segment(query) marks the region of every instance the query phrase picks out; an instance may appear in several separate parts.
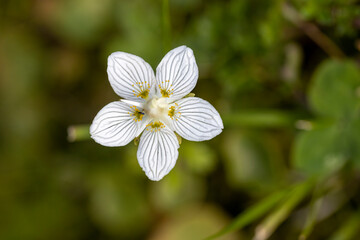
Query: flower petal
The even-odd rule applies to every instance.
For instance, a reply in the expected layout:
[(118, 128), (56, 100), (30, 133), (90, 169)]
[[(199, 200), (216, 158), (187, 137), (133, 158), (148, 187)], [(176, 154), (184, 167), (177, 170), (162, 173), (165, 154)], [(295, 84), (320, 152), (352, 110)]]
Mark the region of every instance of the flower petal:
[(120, 96), (127, 99), (134, 100), (138, 100), (142, 101), (152, 94), (153, 89), (155, 89), (151, 87), (155, 84), (155, 79), (154, 72), (150, 65), (141, 58), (137, 56), (128, 53), (122, 52), (113, 52), (108, 58), (108, 66), (107, 70), (110, 83), (115, 92)]
[(190, 97), (179, 100), (171, 105), (169, 111), (169, 116), (171, 119), (171, 128), (175, 131), (182, 137), (188, 140), (195, 141), (199, 141), (208, 140), (216, 136), (222, 132), (223, 126), (222, 120), (219, 114), (216, 110), (211, 104), (204, 100), (200, 98), (194, 97)]
[(199, 72), (193, 52), (191, 49), (185, 46), (181, 46), (174, 49), (167, 53), (158, 66), (156, 70), (157, 87), (160, 95), (164, 97), (169, 97), (172, 102), (183, 97), (189, 93), (195, 86), (197, 82)]
[(92, 125), (90, 127), (90, 133), (92, 138), (98, 143), (102, 145), (111, 147), (118, 146), (123, 146), (127, 144), (142, 132), (146, 125), (149, 121), (148, 118), (141, 113), (142, 109), (139, 109), (135, 106), (128, 105), (127, 103), (117, 101), (110, 103), (100, 110), (93, 121)]
[(137, 152), (137, 156), (139, 164), (142, 168), (148, 178), (154, 181), (158, 181), (162, 179), (166, 175), (167, 175), (174, 166), (178, 157), (178, 152), (179, 144), (176, 136), (173, 131), (168, 128), (167, 126), (160, 122), (152, 122), (144, 131), (140, 139), (139, 147)]

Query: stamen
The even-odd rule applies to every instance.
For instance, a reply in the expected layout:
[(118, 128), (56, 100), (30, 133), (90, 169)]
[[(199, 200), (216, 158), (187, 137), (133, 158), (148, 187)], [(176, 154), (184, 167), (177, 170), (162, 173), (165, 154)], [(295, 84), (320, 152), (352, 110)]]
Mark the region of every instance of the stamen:
[(180, 106), (179, 108), (177, 103), (175, 103), (175, 106), (172, 106), (169, 108), (168, 115), (173, 121), (175, 119), (177, 122), (178, 118), (180, 118), (181, 114), (180, 110), (179, 112)]
[(170, 94), (167, 90), (163, 89), (161, 89), (162, 98), (163, 97), (169, 97), (170, 95)]
[(146, 125), (147, 128), (146, 129), (151, 131), (151, 132), (155, 131), (156, 132), (160, 131), (163, 128), (165, 128), (165, 126), (162, 122), (158, 121), (153, 121), (155, 122), (152, 122)]
[(163, 98), (164, 97), (170, 97), (173, 93), (174, 89), (173, 88), (171, 89), (169, 88), (173, 85), (172, 84), (169, 86), (168, 86), (170, 81), (169, 80), (165, 80), (165, 84), (162, 80), (162, 84), (163, 86), (162, 88), (160, 84), (159, 83), (160, 92)]
[(145, 89), (147, 90), (144, 90), (136, 95), (138, 96), (136, 97), (140, 97), (144, 99), (148, 99), (147, 98), (149, 94), (149, 89)]
[(175, 114), (175, 106), (171, 106), (169, 109), (170, 109), (168, 112), (168, 117), (169, 115), (172, 120)]
[[(133, 89), (134, 95), (134, 96), (144, 98), (142, 99), (147, 99), (149, 95), (150, 89), (150, 84), (145, 81), (144, 83), (140, 82), (136, 82), (136, 88), (137, 88), (135, 92)], [(135, 88), (134, 83), (132, 86)]]
[(129, 114), (130, 116), (135, 117), (132, 119), (136, 122), (137, 122), (141, 121), (143, 117), (145, 114), (141, 111), (139, 109), (138, 110), (136, 106), (132, 106), (129, 108), (133, 109), (133, 112)]

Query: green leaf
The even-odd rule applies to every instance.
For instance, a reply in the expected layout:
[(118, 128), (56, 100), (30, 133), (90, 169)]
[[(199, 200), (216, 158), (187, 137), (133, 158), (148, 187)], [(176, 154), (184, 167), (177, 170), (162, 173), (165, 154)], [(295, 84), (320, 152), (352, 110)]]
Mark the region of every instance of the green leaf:
[(321, 116), (337, 118), (350, 114), (360, 105), (360, 99), (357, 93), (360, 86), (360, 72), (355, 63), (349, 60), (344, 61), (334, 60), (327, 60), (318, 68), (313, 77), (311, 86), (310, 87), (310, 104), (314, 111)]
[(345, 143), (348, 154), (350, 159), (359, 170), (360, 166), (360, 135), (359, 137), (360, 129), (360, 120), (359, 116), (355, 116), (350, 122), (347, 127), (345, 133), (344, 141), (346, 141)]
[(293, 151), (293, 159), (295, 167), (310, 175), (326, 175), (331, 173), (338, 169), (342, 166), (346, 159), (346, 155), (343, 148), (341, 133), (336, 125), (328, 127), (322, 127), (306, 132), (302, 132), (297, 139)]

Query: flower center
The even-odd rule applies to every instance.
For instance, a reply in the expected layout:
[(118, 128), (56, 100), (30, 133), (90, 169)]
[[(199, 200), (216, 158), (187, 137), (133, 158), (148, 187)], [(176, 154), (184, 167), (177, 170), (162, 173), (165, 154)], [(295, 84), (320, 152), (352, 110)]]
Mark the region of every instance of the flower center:
[(160, 98), (154, 97), (147, 102), (144, 108), (145, 113), (149, 115), (152, 118), (156, 120), (159, 120), (166, 121), (166, 117), (168, 113), (169, 108), (169, 104), (168, 104), (166, 99), (162, 97), (163, 98)]

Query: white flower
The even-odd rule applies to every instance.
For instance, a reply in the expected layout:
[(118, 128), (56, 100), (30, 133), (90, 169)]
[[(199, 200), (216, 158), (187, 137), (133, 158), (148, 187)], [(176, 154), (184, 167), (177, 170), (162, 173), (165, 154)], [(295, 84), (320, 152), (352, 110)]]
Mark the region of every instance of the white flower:
[(185, 46), (180, 46), (167, 53), (156, 69), (156, 78), (150, 65), (141, 58), (132, 54), (121, 52), (112, 53), (109, 57), (107, 70), (111, 86), (118, 95), (124, 99), (110, 103), (100, 110), (96, 116), (90, 128), (91, 137), (99, 144), (112, 147), (125, 145), (141, 134), (137, 155), (139, 164), (150, 179), (157, 181), (167, 175), (174, 166), (178, 157), (179, 144), (174, 131), (183, 138), (193, 141), (209, 140), (222, 132), (223, 124), (220, 115), (212, 105), (203, 99), (195, 97), (183, 98), (195, 87), (198, 77), (198, 69), (192, 50)]

